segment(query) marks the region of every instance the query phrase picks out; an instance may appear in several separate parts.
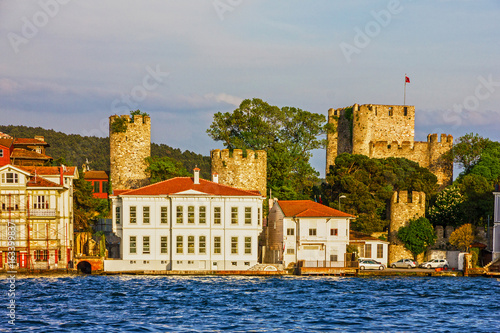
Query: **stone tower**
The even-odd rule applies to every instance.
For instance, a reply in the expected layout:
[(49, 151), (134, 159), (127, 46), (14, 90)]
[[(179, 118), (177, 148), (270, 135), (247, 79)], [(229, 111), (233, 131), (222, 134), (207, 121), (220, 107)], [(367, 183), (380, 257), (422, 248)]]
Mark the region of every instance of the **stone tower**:
[[(144, 159), (150, 156), (151, 148), (151, 123), (150, 116), (134, 115), (132, 119), (129, 115), (124, 115), (120, 116), (114, 115), (110, 117), (110, 178), (113, 189), (132, 189), (147, 185), (149, 183), (148, 176), (144, 170), (148, 167)], [(112, 126), (115, 122), (121, 126)]]
[(451, 184), (453, 176), (453, 165), (451, 161), (446, 161), (442, 158), (443, 154), (450, 150), (454, 141), (451, 135), (441, 134), (441, 142), (436, 134), (429, 134), (426, 142), (414, 142), (415, 106), (389, 105), (362, 105), (354, 104), (353, 106), (339, 109), (329, 109), (328, 123), (334, 124), (337, 129), (334, 133), (328, 134), (326, 174), (328, 174), (330, 165), (334, 165), (335, 158), (341, 153), (360, 154), (373, 158), (382, 158), (393, 157), (406, 158), (418, 163), (423, 167), (427, 168), (437, 176), (439, 185), (443, 187)]
[(413, 191), (410, 195), (407, 191), (401, 191), (397, 192), (394, 192), (389, 206), (390, 212), (389, 237), (389, 264), (400, 259), (407, 258), (413, 258), (413, 255), (408, 251), (397, 237), (397, 233), (400, 228), (408, 225), (410, 219), (417, 218), (425, 216), (425, 193)]
[(267, 153), (262, 150), (253, 151), (248, 149), (244, 155), (242, 149), (235, 149), (231, 152), (227, 149), (222, 150), (217, 149), (211, 151), (211, 167), (212, 173), (218, 174), (218, 183), (247, 190), (256, 190), (260, 192), (262, 196), (266, 196), (267, 190)]

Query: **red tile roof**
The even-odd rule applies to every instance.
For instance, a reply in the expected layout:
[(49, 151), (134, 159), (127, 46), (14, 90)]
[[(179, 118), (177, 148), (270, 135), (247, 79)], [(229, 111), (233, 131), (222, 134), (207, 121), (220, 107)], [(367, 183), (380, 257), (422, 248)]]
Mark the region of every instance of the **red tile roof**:
[(17, 138), (15, 139), (14, 140), (14, 144), (17, 145), (33, 145), (37, 146), (44, 145), (48, 145), (48, 143), (44, 141), (33, 138)]
[(11, 154), (11, 158), (16, 159), (36, 159), (47, 160), (52, 159), (51, 157), (43, 154), (37, 153), (39, 152), (24, 149), (20, 148), (15, 148)]
[[(236, 188), (216, 183), (202, 179), (199, 179), (199, 184), (194, 184), (192, 177), (177, 177), (137, 189), (131, 190), (124, 192), (120, 192), (120, 195), (168, 195), (190, 190), (198, 191), (204, 193), (212, 195), (231, 196), (260, 196), (260, 194), (253, 191), (249, 191)], [(116, 190), (114, 192), (117, 196), (118, 194)]]
[(86, 171), (84, 175), (84, 179), (103, 179), (107, 180), (109, 178), (107, 172), (103, 171)]
[[(59, 175), (60, 173), (60, 167), (34, 166), (16, 166), (19, 168), (29, 172), (34, 175), (36, 169), (37, 176), (38, 175)], [(70, 175), (75, 175), (76, 167), (66, 167), (66, 171), (63, 172), (63, 175), (72, 176)]]
[(355, 216), (340, 211), (310, 200), (291, 200), (287, 201), (277, 201), (277, 203), (283, 212), (286, 217), (350, 217), (354, 218)]
[(43, 177), (37, 176), (39, 177), (31, 177), (29, 181), (27, 183), (27, 187), (62, 187), (62, 185), (61, 185), (45, 179)]
[(14, 140), (12, 139), (4, 138), (0, 138), (0, 145), (10, 148)]

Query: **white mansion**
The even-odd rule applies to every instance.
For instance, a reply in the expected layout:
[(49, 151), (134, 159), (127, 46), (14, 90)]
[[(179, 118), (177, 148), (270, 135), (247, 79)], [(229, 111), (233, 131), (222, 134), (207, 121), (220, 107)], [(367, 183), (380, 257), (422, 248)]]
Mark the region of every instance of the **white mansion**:
[(200, 169), (196, 168), (193, 177), (178, 177), (136, 189), (117, 191), (110, 197), (113, 215), (113, 230), (121, 239), (121, 260), (104, 260), (104, 271), (155, 271), (178, 270), (190, 271), (201, 270), (246, 270), (258, 263), (258, 237), (262, 229), (262, 206), (263, 198), (258, 192), (243, 190), (217, 183), (217, 176), (211, 181), (200, 179), (199, 174)]

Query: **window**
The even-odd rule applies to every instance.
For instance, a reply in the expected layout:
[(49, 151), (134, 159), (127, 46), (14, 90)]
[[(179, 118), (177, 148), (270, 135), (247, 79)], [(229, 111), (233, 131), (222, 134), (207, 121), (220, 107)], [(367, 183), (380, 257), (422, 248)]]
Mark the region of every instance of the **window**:
[(191, 224), (195, 223), (194, 208), (194, 206), (188, 206), (188, 223)]
[(252, 212), (251, 207), (245, 207), (245, 224), (251, 224), (252, 222)]
[(94, 193), (100, 193), (100, 182), (98, 181), (94, 181)]
[(215, 237), (214, 238), (214, 254), (220, 254), (221, 252), (221, 237), (217, 237), (219, 236)]
[(188, 253), (190, 254), (194, 254), (195, 252), (195, 237), (193, 236), (188, 236)]
[(18, 183), (18, 174), (16, 173), (3, 173), (2, 176), (2, 183)]
[(383, 258), (383, 244), (377, 244), (377, 258)]
[(238, 254), (238, 237), (231, 237), (231, 254)]
[(393, 116), (393, 108), (391, 107), (389, 107), (388, 115), (391, 116)]
[(47, 209), (49, 208), (49, 204), (48, 201), (45, 196), (41, 195), (42, 196), (35, 196), (34, 201), (34, 209)]
[(338, 234), (338, 229), (334, 228), (333, 227), (330, 231), (330, 235), (333, 236), (337, 236)]
[(261, 208), (258, 208), (258, 215), (257, 217), (258, 221), (258, 225), (262, 224), (261, 223)]
[(336, 262), (337, 260), (338, 262), (338, 255), (334, 254), (336, 255), (330, 255), (330, 261)]
[(253, 253), (251, 251), (252, 248), (251, 237), (245, 237), (245, 254), (249, 254)]
[(183, 207), (181, 206), (177, 206), (176, 209), (176, 222), (179, 224), (183, 223)]
[(48, 254), (48, 250), (36, 250), (35, 253), (35, 260), (38, 261), (47, 261), (49, 256)]
[(136, 236), (130, 236), (130, 254), (136, 254), (137, 252), (137, 247)]
[(143, 254), (149, 254), (150, 252), (150, 237), (148, 236), (143, 236)]
[(309, 231), (309, 236), (316, 236), (317, 234), (317, 229), (315, 228), (310, 228)]
[(162, 208), (161, 206), (161, 224), (167, 224), (168, 222), (168, 207), (163, 206)]
[(104, 181), (102, 183), (102, 193), (107, 193), (108, 191), (108, 182)]
[(205, 254), (206, 252), (206, 237), (204, 236), (199, 236), (199, 253), (201, 254)]
[(214, 224), (221, 224), (221, 207), (214, 207)]
[(295, 252), (293, 248), (289, 248), (289, 250), (288, 248), (286, 253), (289, 254), (294, 254)]
[(231, 224), (238, 224), (238, 207), (232, 207), (231, 210)]
[(163, 254), (167, 254), (168, 252), (168, 247), (167, 236), (162, 236), (160, 240), (160, 245), (161, 249), (160, 253)]
[(199, 206), (199, 223), (201, 224), (205, 224), (206, 222), (206, 208), (205, 206), (201, 206), (200, 208)]
[(3, 149), (0, 149), (0, 157), (3, 157)]
[(371, 252), (372, 247), (371, 244), (365, 244), (365, 254), (364, 256), (368, 258), (371, 258), (372, 254), (372, 250)]
[(407, 116), (408, 115), (408, 111), (407, 107), (404, 107), (404, 116)]
[(136, 217), (136, 208), (135, 206), (131, 206), (130, 209), (130, 223), (135, 224), (137, 222)]
[(150, 208), (149, 206), (145, 206), (144, 208), (143, 206), (143, 223), (145, 224), (149, 224), (150, 222)]
[(115, 212), (116, 224), (120, 224), (121, 222), (121, 211), (120, 213), (121, 208), (118, 206), (116, 207), (115, 208)]
[(177, 239), (176, 248), (176, 253), (179, 254), (183, 254), (183, 236), (177, 236), (176, 241)]
[(287, 236), (294, 236), (294, 228), (287, 228)]
[(233, 262), (235, 261), (231, 262), (232, 266), (237, 266), (237, 262)]

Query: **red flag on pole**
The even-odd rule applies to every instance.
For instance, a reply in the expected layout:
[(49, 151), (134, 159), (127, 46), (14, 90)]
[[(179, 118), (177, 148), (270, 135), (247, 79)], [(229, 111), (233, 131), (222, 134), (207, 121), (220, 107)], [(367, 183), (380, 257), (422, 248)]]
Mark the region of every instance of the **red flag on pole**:
[(405, 76), (405, 83), (410, 83), (410, 80), (408, 76)]

